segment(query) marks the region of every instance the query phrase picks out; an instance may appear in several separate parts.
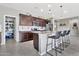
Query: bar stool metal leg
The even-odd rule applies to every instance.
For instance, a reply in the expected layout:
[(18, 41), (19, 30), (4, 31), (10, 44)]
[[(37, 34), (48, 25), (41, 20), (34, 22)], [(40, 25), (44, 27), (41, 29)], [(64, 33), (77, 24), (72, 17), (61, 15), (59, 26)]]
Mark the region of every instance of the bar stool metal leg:
[(57, 57), (57, 53), (56, 44), (56, 40), (54, 40), (54, 44), (55, 54)]
[(62, 50), (64, 50), (64, 37), (62, 37)]
[(50, 44), (49, 45), (49, 40), (48, 42), (49, 38), (47, 38), (46, 49), (46, 56), (48, 54), (52, 56), (54, 56), (52, 54), (48, 52), (48, 46), (51, 45), (51, 50), (53, 46), (52, 47), (53, 43), (52, 40)]
[[(53, 39), (54, 41), (54, 47), (55, 55), (57, 56), (59, 52), (60, 54), (62, 50), (61, 49), (59, 45), (60, 43), (59, 44), (57, 40), (61, 40), (59, 39), (60, 37), (59, 31), (58, 33), (57, 31), (56, 35), (49, 37), (51, 36), (47, 37), (52, 39), (52, 40), (50, 44), (49, 45), (48, 40), (47, 38), (46, 48), (46, 53), (50, 55), (53, 55), (51, 54), (47, 51), (48, 50), (48, 46), (51, 45), (51, 49), (53, 46)], [(63, 41), (62, 40), (62, 42), (63, 42)]]
[(66, 43), (69, 45), (70, 45), (70, 39), (68, 34), (68, 38)]
[(68, 30), (66, 34), (66, 35), (68, 38), (66, 40), (65, 45), (66, 47), (70, 45), (70, 40), (69, 36), (70, 34), (70, 30)]
[(48, 43), (48, 39), (47, 37), (46, 48), (46, 55), (47, 55)]

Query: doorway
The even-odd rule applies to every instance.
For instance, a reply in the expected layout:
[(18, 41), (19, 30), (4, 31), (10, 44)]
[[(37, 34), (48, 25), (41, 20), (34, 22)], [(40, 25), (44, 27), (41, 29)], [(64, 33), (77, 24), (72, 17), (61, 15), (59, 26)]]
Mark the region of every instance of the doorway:
[(79, 23), (79, 20), (77, 19), (72, 19), (74, 20), (70, 20), (71, 34), (73, 36), (78, 36), (79, 34), (79, 25), (78, 27)]
[(11, 44), (16, 42), (15, 39), (15, 17), (7, 16), (5, 16), (5, 39), (6, 43), (11, 43)]

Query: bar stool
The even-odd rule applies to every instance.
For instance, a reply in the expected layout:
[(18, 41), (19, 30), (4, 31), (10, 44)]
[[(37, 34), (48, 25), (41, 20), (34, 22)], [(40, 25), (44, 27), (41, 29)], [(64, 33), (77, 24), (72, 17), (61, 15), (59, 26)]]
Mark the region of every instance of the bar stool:
[[(62, 50), (61, 45), (61, 39), (59, 37), (58, 41), (59, 40), (58, 44), (59, 46), (55, 48)], [(55, 34), (59, 34), (61, 38), (61, 35), (62, 31), (59, 31)]]
[(70, 35), (70, 30), (69, 29), (66, 33), (66, 36), (69, 38), (65, 40), (67, 41), (64, 43), (69, 44), (70, 44), (69, 33)]
[[(56, 32), (56, 34), (52, 36), (48, 36), (46, 47), (46, 53), (53, 56), (53, 55), (48, 52), (47, 49), (48, 51), (48, 47), (50, 44), (52, 49), (53, 47), (53, 41), (54, 39), (54, 48), (55, 54), (57, 57), (57, 52), (61, 53), (61, 51), (56, 50), (58, 49), (57, 46), (57, 39), (61, 38), (60, 37), (60, 33), (62, 32), (58, 31), (60, 32)], [(49, 38), (51, 38), (52, 39), (51, 43), (48, 43)], [(58, 44), (59, 44), (59, 43), (58, 42)]]
[(66, 34), (66, 30), (64, 30), (63, 33), (60, 34), (62, 38), (62, 44), (61, 42), (62, 50), (63, 52), (64, 50), (64, 40), (65, 42), (64, 38)]

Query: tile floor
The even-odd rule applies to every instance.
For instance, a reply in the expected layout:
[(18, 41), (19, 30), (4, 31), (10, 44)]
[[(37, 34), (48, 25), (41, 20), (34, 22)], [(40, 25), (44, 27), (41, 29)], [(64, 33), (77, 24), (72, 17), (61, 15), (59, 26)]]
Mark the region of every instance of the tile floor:
[(11, 43), (4, 45), (6, 46), (1, 46), (0, 49), (0, 56), (35, 56), (39, 55), (35, 49), (33, 47), (33, 41), (30, 41), (22, 43), (11, 44)]
[[(27, 42), (22, 43), (18, 43), (10, 44), (12, 43), (7, 44), (4, 46), (0, 46), (0, 56), (39, 56), (38, 52), (33, 48), (33, 41), (29, 41)], [(61, 55), (58, 56), (79, 56), (79, 35), (77, 35), (69, 37), (71, 38), (71, 42), (70, 46), (69, 46), (66, 48), (65, 49)]]

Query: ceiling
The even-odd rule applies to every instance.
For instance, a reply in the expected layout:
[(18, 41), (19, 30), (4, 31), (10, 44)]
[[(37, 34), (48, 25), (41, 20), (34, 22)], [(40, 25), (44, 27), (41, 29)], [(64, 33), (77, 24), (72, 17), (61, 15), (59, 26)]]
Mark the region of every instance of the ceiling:
[[(69, 17), (78, 16), (79, 14), (79, 6), (78, 8), (79, 4), (77, 3), (62, 3), (64, 4), (56, 3), (0, 3), (0, 5), (1, 5), (15, 9), (19, 11), (22, 11), (26, 13), (26, 14), (30, 14), (34, 16), (46, 18), (48, 18), (52, 17), (56, 19)], [(62, 8), (60, 7), (62, 4)]]

